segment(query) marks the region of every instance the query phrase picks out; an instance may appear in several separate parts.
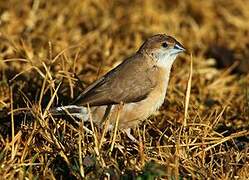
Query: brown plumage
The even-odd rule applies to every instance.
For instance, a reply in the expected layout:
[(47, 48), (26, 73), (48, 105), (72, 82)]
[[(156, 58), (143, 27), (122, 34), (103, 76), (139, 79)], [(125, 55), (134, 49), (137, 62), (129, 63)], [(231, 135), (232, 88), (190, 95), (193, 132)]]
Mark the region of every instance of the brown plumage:
[(123, 103), (128, 103), (140, 101), (146, 98), (151, 91), (157, 84), (157, 80), (151, 77), (156, 76), (157, 68), (146, 59), (143, 54), (138, 53), (132, 57), (127, 59), (121, 64), (91, 85), (82, 93), (79, 96), (73, 104), (86, 105), (88, 102), (90, 106), (97, 106)]
[(172, 37), (162, 34), (158, 34), (147, 39), (136, 53), (122, 62), (121, 64), (93, 83), (76, 98), (72, 105), (56, 108), (53, 112), (53, 114), (66, 110), (73, 115), (87, 120), (87, 110), (84, 106), (90, 105), (94, 122), (100, 125), (106, 110), (108, 106), (112, 105), (112, 107), (109, 115), (111, 124), (111, 129), (116, 119), (118, 108), (118, 104), (123, 103), (123, 107), (120, 113), (120, 121), (119, 128), (126, 129), (134, 126), (140, 121), (145, 119), (157, 110), (161, 105), (163, 103), (167, 88), (171, 67), (177, 55), (181, 52), (185, 50), (181, 44)]
[(144, 43), (136, 54), (125, 60), (118, 66), (112, 70), (88, 87), (85, 91), (80, 94), (72, 104), (75, 104), (84, 106), (88, 104), (91, 106), (97, 106), (124, 103), (128, 103), (140, 101), (146, 98), (156, 85), (158, 82), (155, 77), (158, 77), (159, 70), (155, 63), (151, 62), (151, 60), (148, 56), (151, 50), (158, 48), (162, 45), (163, 42), (166, 42), (173, 47), (176, 43), (181, 44), (170, 36), (167, 36), (159, 34), (161, 35), (156, 35), (150, 38), (146, 41)]

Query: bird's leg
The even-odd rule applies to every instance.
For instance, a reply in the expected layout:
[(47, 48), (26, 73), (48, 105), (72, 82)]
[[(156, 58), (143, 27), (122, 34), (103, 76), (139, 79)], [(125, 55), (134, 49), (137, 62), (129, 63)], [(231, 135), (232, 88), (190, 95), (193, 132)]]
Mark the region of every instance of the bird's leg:
[(127, 128), (129, 129), (125, 129), (124, 131), (129, 139), (133, 141), (135, 143), (139, 143), (137, 139), (131, 134), (131, 128)]
[(110, 114), (110, 113), (112, 106), (113, 105), (108, 105), (106, 108), (105, 113), (101, 121), (101, 124), (103, 124), (107, 119)]

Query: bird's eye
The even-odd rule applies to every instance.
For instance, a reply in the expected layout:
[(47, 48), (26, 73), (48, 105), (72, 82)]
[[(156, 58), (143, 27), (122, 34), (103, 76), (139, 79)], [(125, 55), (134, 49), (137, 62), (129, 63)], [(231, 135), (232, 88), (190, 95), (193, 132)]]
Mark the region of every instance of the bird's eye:
[(167, 48), (168, 46), (168, 45), (165, 41), (163, 44), (162, 42), (162, 47)]

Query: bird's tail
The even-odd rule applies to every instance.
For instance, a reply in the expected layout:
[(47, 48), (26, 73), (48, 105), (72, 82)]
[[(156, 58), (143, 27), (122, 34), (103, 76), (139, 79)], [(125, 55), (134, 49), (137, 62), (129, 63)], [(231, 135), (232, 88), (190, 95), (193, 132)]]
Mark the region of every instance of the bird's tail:
[(50, 109), (49, 112), (50, 112), (52, 116), (70, 116), (78, 118), (82, 120), (87, 121), (89, 118), (88, 113), (88, 109), (86, 107), (73, 105), (69, 105), (67, 106), (63, 106)]

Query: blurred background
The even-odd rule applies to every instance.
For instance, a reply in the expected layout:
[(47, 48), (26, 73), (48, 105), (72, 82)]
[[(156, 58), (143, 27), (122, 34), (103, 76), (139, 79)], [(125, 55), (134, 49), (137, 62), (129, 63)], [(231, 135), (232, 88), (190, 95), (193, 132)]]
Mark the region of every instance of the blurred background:
[[(223, 178), (248, 177), (248, 134), (243, 133), (249, 131), (249, 10), (249, 0), (173, 0), (115, 0), (49, 0), (12, 0), (6, 1), (0, 0), (0, 110), (9, 112), (12, 104), (14, 109), (32, 107), (41, 103), (40, 109), (46, 106), (59, 82), (63, 82), (58, 93), (60, 98), (56, 98), (53, 105), (68, 104), (82, 89), (136, 51), (145, 39), (155, 34), (164, 33), (173, 36), (186, 47), (193, 57), (193, 69), (192, 86), (189, 109), (189, 122), (194, 123), (205, 124), (212, 127), (213, 131), (198, 126), (197, 131), (192, 126), (187, 134), (189, 139), (193, 138), (193, 142), (203, 142), (209, 139), (220, 138), (220, 142), (212, 152), (204, 152), (201, 157), (192, 155), (198, 152), (180, 153), (175, 158), (175, 150), (170, 149), (162, 150), (166, 159), (162, 158), (157, 148), (152, 154), (144, 152), (145, 160), (156, 160), (166, 166), (168, 177), (191, 177), (204, 177)], [(173, 134), (182, 123), (184, 116), (184, 100), (190, 65), (190, 56), (186, 54), (179, 57), (174, 66), (165, 102), (158, 115), (150, 119), (150, 125), (144, 124), (149, 129), (145, 137), (155, 142), (160, 141), (161, 132), (167, 132), (167, 137), (182, 137), (182, 134)], [(22, 169), (14, 170), (10, 165), (27, 162), (37, 153), (42, 151), (30, 148), (25, 150), (26, 155), (20, 161), (20, 157), (9, 159), (11, 155), (10, 150), (7, 146), (9, 139), (1, 134), (1, 149), (4, 156), (0, 158), (5, 167), (0, 173), (9, 178), (15, 175), (21, 176)], [(123, 157), (121, 162), (126, 162), (122, 168), (117, 165), (119, 173), (123, 169), (134, 171), (134, 177), (137, 172), (144, 172), (144, 164), (141, 159), (128, 155)], [(37, 174), (37, 177), (52, 176), (60, 177), (62, 173), (58, 171), (45, 169), (49, 160), (45, 160), (43, 154), (35, 161), (45, 163), (35, 170), (27, 170), (27, 174)], [(25, 130), (21, 128), (16, 131), (24, 134), (19, 137), (21, 143), (16, 151), (22, 153), (26, 142), (32, 131), (30, 128)], [(73, 154), (78, 151), (65, 142), (65, 154)], [(82, 177), (81, 171), (68, 166), (71, 173), (77, 178)], [(175, 145), (177, 141), (165, 140), (161, 145)], [(112, 157), (105, 157), (104, 161), (108, 167), (111, 163)], [(230, 143), (223, 145), (222, 140), (226, 137), (230, 137)], [(84, 158), (88, 154), (94, 152), (91, 148), (84, 151)], [(199, 152), (208, 145), (196, 145)], [(33, 144), (40, 141), (40, 136), (34, 136)], [(50, 153), (59, 154), (53, 149), (49, 149)], [(24, 117), (16, 119), (20, 123)], [(136, 163), (126, 163), (131, 159)], [(234, 136), (239, 138), (231, 140)], [(72, 144), (78, 143), (76, 139)], [(200, 139), (207, 136), (206, 140)], [(70, 133), (64, 135), (70, 137)], [(58, 160), (52, 156), (52, 160)]]

